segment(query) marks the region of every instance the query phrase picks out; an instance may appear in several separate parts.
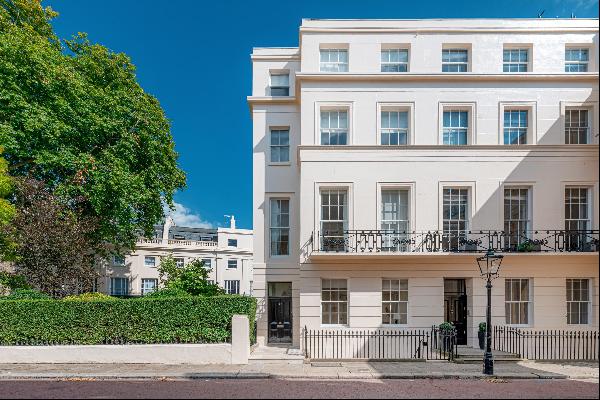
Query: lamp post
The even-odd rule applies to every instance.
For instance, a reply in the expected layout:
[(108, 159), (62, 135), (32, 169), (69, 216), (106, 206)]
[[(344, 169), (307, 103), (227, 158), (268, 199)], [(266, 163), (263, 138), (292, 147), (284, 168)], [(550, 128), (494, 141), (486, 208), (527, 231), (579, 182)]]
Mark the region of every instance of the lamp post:
[(483, 373), (487, 375), (493, 375), (493, 358), (491, 346), (491, 292), (492, 286), (491, 281), (498, 277), (501, 264), (504, 256), (502, 255), (496, 255), (492, 249), (488, 249), (485, 255), (476, 259), (480, 270), (481, 277), (487, 280), (486, 286), (487, 292), (486, 326), (486, 349), (484, 355), (484, 362)]

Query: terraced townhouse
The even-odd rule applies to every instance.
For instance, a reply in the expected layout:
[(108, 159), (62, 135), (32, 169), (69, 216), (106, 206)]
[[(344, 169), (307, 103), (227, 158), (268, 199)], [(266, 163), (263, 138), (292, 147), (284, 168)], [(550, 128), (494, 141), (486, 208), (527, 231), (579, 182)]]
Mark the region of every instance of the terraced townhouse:
[(195, 259), (202, 259), (206, 268), (210, 269), (209, 280), (223, 288), (227, 293), (252, 295), (253, 281), (253, 235), (251, 230), (236, 228), (234, 218), (228, 228), (221, 227), (213, 229), (176, 226), (169, 217), (163, 225), (156, 225), (153, 238), (139, 238), (134, 251), (124, 256), (114, 256), (101, 267), (97, 290), (115, 296), (141, 296), (157, 290), (160, 285), (158, 267), (163, 256), (172, 255), (177, 264), (182, 266)]
[(253, 126), (254, 294), (259, 300), (258, 341), (302, 346), (302, 330), (345, 332), (424, 328), (449, 320), (457, 327), (457, 340), (460, 345), (476, 346), (478, 323), (485, 321), (486, 289), (475, 259), (489, 249), (504, 256), (501, 272), (492, 289), (492, 324), (533, 329), (598, 329), (598, 53), (598, 19), (439, 19), (417, 20), (333, 20), (303, 19), (300, 27), (298, 48), (253, 48), (252, 94), (248, 98)]

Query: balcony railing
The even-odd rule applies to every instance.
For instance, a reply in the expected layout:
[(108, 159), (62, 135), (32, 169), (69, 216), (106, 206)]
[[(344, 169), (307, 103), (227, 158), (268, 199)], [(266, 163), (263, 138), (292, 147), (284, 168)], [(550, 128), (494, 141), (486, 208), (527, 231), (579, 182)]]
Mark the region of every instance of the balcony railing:
[[(165, 242), (170, 246), (187, 247), (207, 247), (211, 248), (216, 247), (218, 243), (213, 241), (205, 241), (185, 240), (169, 239)], [(162, 239), (138, 239), (137, 242), (139, 244), (154, 244), (161, 245), (165, 244)]]
[(515, 232), (509, 232), (489, 230), (482, 230), (461, 232), (423, 231), (350, 230), (332, 232), (317, 232), (315, 236), (315, 243), (311, 243), (313, 251), (332, 253), (423, 253), (452, 252), (483, 253), (490, 249), (496, 252), (506, 252), (510, 253), (523, 252), (598, 252), (599, 246), (599, 230), (535, 230)]

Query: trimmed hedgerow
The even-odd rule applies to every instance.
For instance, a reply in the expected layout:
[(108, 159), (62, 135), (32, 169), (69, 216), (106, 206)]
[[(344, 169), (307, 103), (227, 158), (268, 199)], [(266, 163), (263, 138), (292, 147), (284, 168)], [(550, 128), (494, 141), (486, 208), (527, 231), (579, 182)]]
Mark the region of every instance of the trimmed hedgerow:
[(14, 289), (9, 295), (5, 296), (0, 296), (0, 300), (4, 300), (8, 301), (13, 300), (43, 300), (52, 299), (46, 294), (41, 292), (34, 289)]
[(231, 319), (234, 314), (244, 314), (248, 316), (252, 333), (256, 311), (256, 301), (253, 297), (228, 295), (211, 297), (151, 298), (86, 301), (34, 300), (4, 301), (0, 302), (0, 345), (117, 344), (182, 343), (216, 343), (229, 341), (231, 334)]

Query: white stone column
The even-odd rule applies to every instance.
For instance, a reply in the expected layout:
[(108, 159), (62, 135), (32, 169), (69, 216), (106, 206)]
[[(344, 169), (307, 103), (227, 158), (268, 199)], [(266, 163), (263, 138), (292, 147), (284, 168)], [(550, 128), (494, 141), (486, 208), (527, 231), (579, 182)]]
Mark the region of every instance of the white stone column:
[(232, 318), (232, 328), (231, 351), (231, 364), (248, 364), (249, 355), (250, 355), (249, 321), (247, 315), (234, 315)]

